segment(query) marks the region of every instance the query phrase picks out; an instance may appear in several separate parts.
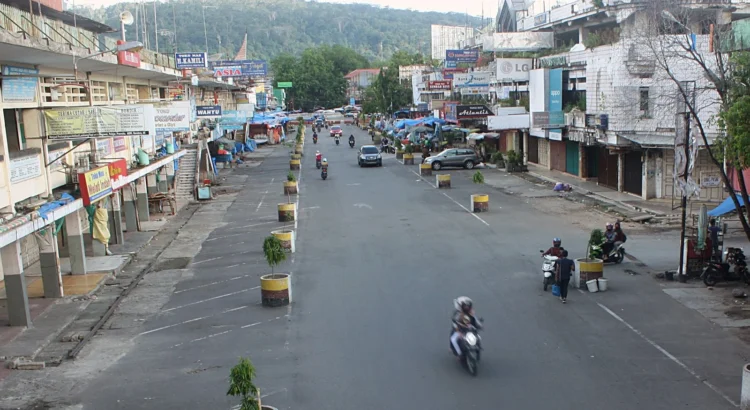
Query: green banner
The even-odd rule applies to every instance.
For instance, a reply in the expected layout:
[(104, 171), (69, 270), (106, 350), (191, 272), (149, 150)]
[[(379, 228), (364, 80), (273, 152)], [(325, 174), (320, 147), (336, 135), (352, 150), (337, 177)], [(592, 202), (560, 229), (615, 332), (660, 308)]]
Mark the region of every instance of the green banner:
[(292, 82), (277, 82), (277, 88), (292, 88), (293, 84)]

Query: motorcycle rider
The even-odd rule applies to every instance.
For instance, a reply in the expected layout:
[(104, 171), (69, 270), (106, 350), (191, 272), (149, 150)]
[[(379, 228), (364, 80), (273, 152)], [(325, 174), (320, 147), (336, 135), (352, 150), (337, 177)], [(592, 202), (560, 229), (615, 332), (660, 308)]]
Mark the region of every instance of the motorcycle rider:
[(605, 242), (602, 246), (603, 257), (607, 259), (607, 257), (614, 247), (617, 236), (612, 223), (607, 223), (606, 227), (606, 231), (604, 233), (605, 238)]
[(351, 134), (349, 138), (349, 142), (352, 143), (355, 141), (353, 134)]
[(456, 309), (453, 315), (453, 333), (451, 334), (450, 341), (454, 351), (454, 354), (460, 358), (463, 354), (459, 344), (459, 338), (463, 338), (464, 335), (472, 326), (480, 330), (481, 325), (475, 316), (472, 299), (462, 296), (454, 300), (454, 305)]
[(322, 154), (318, 151), (316, 151), (315, 158), (316, 158), (316, 162), (320, 162), (322, 158)]
[(547, 255), (554, 256), (559, 258), (562, 257), (562, 253), (564, 249), (564, 248), (561, 247), (561, 239), (559, 238), (554, 238), (553, 241), (553, 246), (547, 250), (547, 251), (542, 254), (542, 257)]

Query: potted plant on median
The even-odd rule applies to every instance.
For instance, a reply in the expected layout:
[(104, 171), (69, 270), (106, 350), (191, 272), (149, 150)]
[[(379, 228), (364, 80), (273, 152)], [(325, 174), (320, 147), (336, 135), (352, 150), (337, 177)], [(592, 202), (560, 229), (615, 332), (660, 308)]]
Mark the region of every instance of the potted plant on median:
[(407, 144), (405, 148), (405, 152), (402, 154), (403, 162), (406, 165), (413, 165), (414, 161), (414, 154), (413, 156), (414, 149), (414, 145), (410, 143), (411, 144)]
[(288, 180), (283, 183), (284, 187), (284, 194), (287, 195), (297, 194), (298, 190), (297, 183), (296, 179), (294, 175), (290, 170), (287, 175), (287, 179)]
[(290, 275), (285, 273), (276, 273), (274, 268), (286, 259), (286, 255), (281, 241), (273, 234), (265, 238), (263, 245), (264, 256), (271, 270), (271, 274), (264, 275), (260, 277), (261, 283), (261, 293), (263, 306), (272, 307), (287, 306), (291, 301), (291, 286)]
[(505, 160), (502, 153), (503, 152), (497, 151), (491, 155), (490, 160), (493, 163), (499, 168), (505, 168), (506, 164), (505, 165)]
[(587, 244), (586, 256), (575, 260), (576, 267), (576, 271), (573, 276), (573, 284), (580, 288), (584, 287), (588, 281), (599, 279), (603, 277), (603, 260), (598, 258), (598, 254), (594, 251), (604, 242), (604, 235), (601, 229), (595, 229), (591, 231), (589, 240)]
[(255, 371), (254, 367), (248, 358), (241, 357), (239, 363), (231, 369), (229, 379), (229, 389), (227, 393), (228, 396), (240, 397), (240, 403), (239, 410), (260, 410), (259, 389), (254, 385)]
[(524, 172), (528, 170), (524, 164), (523, 166), (523, 159), (522, 155), (518, 153), (514, 150), (507, 151), (507, 157), (506, 168), (508, 172)]
[(394, 146), (396, 149), (396, 158), (399, 159), (403, 159), (403, 155), (404, 153), (402, 141), (397, 137), (396, 137), (394, 141)]

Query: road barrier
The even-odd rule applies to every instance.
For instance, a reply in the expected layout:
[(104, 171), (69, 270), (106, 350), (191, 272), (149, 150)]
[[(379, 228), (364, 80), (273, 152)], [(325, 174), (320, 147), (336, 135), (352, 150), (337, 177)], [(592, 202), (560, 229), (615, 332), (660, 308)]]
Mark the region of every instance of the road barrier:
[(586, 282), (591, 280), (603, 278), (603, 269), (604, 265), (602, 260), (596, 259), (588, 259), (582, 258), (574, 260), (577, 266), (574, 280), (573, 281), (574, 286), (581, 288), (586, 287)]
[(396, 156), (397, 160), (402, 160), (404, 155), (405, 154), (403, 150), (397, 150), (396, 152)]
[(299, 170), (301, 165), (301, 161), (297, 159), (293, 159), (291, 160), (290, 161), (290, 170)]
[(471, 196), (471, 205), (470, 209), (475, 213), (486, 212), (489, 210), (489, 196), (485, 194), (475, 194)]
[(283, 183), (284, 189), (284, 194), (286, 195), (290, 195), (297, 194), (298, 192), (298, 186), (296, 181), (286, 181)]
[(295, 253), (295, 243), (296, 235), (294, 229), (281, 229), (279, 230), (271, 231), (271, 234), (278, 239), (281, 243), (282, 248), (286, 249), (292, 253)]
[(439, 188), (450, 188), (451, 186), (451, 179), (450, 174), (443, 174), (439, 175), (436, 175), (436, 187)]
[(290, 305), (292, 299), (291, 278), (289, 274), (283, 273), (276, 273), (274, 274), (265, 275), (260, 277), (261, 287), (262, 305), (268, 307), (278, 307)]
[(419, 171), (421, 176), (431, 176), (432, 174), (432, 168), (430, 164), (420, 164), (419, 167)]
[(278, 222), (287, 222), (294, 221), (296, 216), (296, 205), (293, 203), (283, 203), (278, 205)]
[(414, 155), (411, 153), (404, 153), (403, 156), (403, 161), (404, 165), (413, 165), (414, 163)]

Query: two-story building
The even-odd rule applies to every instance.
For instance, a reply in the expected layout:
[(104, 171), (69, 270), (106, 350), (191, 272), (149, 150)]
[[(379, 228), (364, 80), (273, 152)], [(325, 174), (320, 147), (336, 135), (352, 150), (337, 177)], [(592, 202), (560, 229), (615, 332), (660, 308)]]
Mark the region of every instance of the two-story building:
[(373, 83), (380, 72), (380, 69), (357, 69), (345, 75), (347, 82), (347, 89), (346, 93), (347, 99), (353, 98), (358, 101), (363, 98), (365, 89)]

